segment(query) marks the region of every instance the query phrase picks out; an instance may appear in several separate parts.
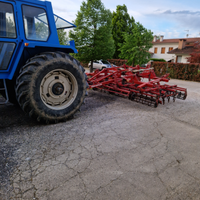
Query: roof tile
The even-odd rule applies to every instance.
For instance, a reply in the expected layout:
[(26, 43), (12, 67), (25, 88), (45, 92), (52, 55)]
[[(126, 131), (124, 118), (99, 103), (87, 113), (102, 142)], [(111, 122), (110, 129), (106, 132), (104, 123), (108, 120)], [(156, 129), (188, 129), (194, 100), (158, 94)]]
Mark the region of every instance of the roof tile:
[(166, 43), (179, 43), (179, 40), (181, 39), (185, 39), (187, 44), (189, 41), (190, 43), (193, 42), (200, 41), (200, 37), (196, 37), (198, 38), (183, 38), (171, 39), (163, 39), (163, 40), (161, 43), (159, 39), (155, 42), (151, 42), (154, 44), (160, 44), (163, 43), (161, 44)]
[(171, 54), (187, 54), (196, 53), (200, 53), (200, 51), (196, 51), (198, 50), (196, 49), (192, 46), (186, 46), (182, 49), (179, 49), (177, 48), (169, 52), (166, 53)]

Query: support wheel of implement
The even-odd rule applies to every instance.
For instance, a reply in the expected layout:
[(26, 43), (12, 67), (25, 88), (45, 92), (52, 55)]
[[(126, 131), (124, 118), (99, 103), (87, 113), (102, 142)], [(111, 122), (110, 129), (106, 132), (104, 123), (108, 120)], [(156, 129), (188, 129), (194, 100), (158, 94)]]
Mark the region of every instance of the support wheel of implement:
[(71, 117), (80, 107), (84, 100), (87, 85), (84, 70), (77, 60), (67, 54), (59, 52), (48, 52), (36, 56), (29, 60), (25, 66), (21, 70), (16, 83), (16, 93), (17, 99), (21, 108), (33, 118), (39, 121), (43, 121), (47, 123), (55, 123), (60, 121), (64, 121)]

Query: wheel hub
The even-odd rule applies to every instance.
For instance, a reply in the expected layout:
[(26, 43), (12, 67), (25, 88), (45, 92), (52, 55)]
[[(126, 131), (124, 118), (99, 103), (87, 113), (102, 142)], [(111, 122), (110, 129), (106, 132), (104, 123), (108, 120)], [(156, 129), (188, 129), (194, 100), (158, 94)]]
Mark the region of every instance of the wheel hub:
[(64, 90), (64, 86), (60, 83), (55, 83), (52, 88), (52, 90), (53, 94), (57, 95), (61, 95), (62, 94)]
[(44, 104), (48, 107), (55, 110), (60, 110), (65, 108), (72, 104), (76, 97), (78, 92), (78, 85), (76, 79), (72, 73), (67, 70), (61, 69), (59, 70), (55, 70), (48, 73), (42, 80), (40, 87), (40, 92), (41, 98)]

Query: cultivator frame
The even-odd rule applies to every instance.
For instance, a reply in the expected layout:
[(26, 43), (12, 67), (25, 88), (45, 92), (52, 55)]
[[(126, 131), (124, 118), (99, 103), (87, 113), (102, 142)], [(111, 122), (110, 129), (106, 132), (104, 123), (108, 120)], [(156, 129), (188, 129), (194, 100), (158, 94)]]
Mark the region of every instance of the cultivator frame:
[(152, 106), (156, 107), (160, 104), (164, 104), (166, 99), (170, 102), (170, 96), (174, 102), (176, 98), (180, 99), (185, 100), (187, 96), (187, 89), (176, 86), (178, 85), (173, 85), (161, 84), (161, 82), (167, 82), (171, 79), (168, 78), (169, 74), (167, 74), (161, 77), (156, 77), (155, 73), (152, 67), (149, 65), (145, 68), (139, 66), (133, 67), (125, 65), (118, 67), (106, 68), (100, 71), (96, 70), (91, 73), (87, 73), (88, 79), (89, 88), (106, 92), (113, 94), (122, 96), (127, 97), (131, 100)]

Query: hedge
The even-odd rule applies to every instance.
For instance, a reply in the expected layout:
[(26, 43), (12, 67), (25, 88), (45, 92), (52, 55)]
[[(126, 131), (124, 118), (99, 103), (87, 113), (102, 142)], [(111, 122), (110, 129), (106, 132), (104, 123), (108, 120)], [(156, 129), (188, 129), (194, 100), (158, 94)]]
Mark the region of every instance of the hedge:
[(80, 62), (81, 65), (85, 68), (89, 67), (88, 66), (88, 63), (90, 62)]
[(166, 62), (166, 60), (164, 59), (152, 58), (151, 57), (150, 61), (155, 61), (162, 62)]
[(196, 81), (200, 82), (200, 75), (199, 71), (200, 67), (200, 64), (195, 64), (197, 63), (192, 64), (184, 63), (172, 63), (164, 62), (166, 63), (160, 62), (154, 62), (152, 65), (153, 68), (154, 66), (154, 70), (157, 76), (160, 77), (167, 73), (171, 74), (170, 75), (169, 77), (171, 78), (185, 80)]
[[(171, 74), (168, 76), (171, 78), (185, 80), (195, 81), (200, 82), (200, 64), (198, 63), (191, 64), (189, 63), (178, 63), (160, 62), (153, 62), (152, 67), (154, 67), (155, 74), (159, 77), (161, 77), (167, 73)], [(108, 59), (109, 62), (118, 66), (123, 66), (121, 65), (126, 64), (127, 60), (117, 59)], [(81, 65), (84, 67), (88, 67), (88, 63), (86, 62), (81, 62)]]

